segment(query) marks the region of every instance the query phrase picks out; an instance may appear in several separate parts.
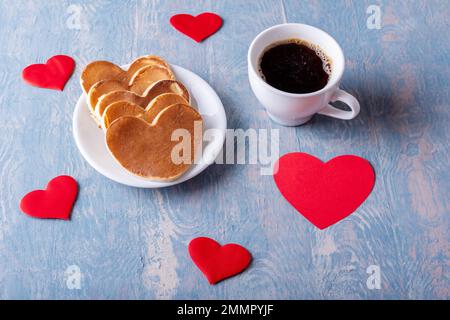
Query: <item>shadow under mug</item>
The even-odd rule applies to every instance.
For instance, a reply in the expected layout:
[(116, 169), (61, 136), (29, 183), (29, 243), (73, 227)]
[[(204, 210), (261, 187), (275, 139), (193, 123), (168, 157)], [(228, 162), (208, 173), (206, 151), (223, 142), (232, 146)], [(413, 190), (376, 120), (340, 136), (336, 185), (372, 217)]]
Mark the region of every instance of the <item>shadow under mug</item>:
[[(303, 24), (289, 23), (274, 26), (263, 31), (254, 39), (249, 48), (248, 55), (248, 74), (251, 87), (256, 97), (265, 108), (269, 116), (276, 122), (285, 126), (297, 126), (306, 123), (316, 113), (340, 119), (349, 120), (355, 118), (361, 109), (357, 98), (338, 88), (345, 69), (345, 60), (343, 52), (338, 43), (327, 33), (317, 28)], [(304, 94), (297, 94), (285, 92), (274, 88), (263, 80), (259, 71), (259, 65), (262, 54), (269, 45), (293, 38), (304, 40), (320, 47), (332, 61), (332, 68), (329, 80), (325, 87), (315, 92)], [(328, 103), (336, 101), (341, 101), (348, 105), (351, 111), (347, 111), (335, 108)]]

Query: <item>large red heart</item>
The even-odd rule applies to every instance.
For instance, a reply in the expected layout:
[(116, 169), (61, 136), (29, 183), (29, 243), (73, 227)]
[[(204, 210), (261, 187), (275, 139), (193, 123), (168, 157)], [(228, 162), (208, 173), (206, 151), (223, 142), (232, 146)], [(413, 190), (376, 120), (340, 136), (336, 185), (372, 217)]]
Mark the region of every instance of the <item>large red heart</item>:
[(25, 195), (20, 202), (20, 209), (28, 215), (36, 218), (51, 219), (59, 219), (68, 220), (75, 200), (78, 192), (78, 185), (75, 179), (69, 176), (58, 176), (49, 182), (45, 190), (35, 190)]
[(222, 246), (214, 240), (206, 237), (200, 237), (192, 240), (189, 244), (188, 250), (193, 261), (206, 277), (210, 284), (214, 284), (222, 280), (238, 274), (247, 268), (251, 260), (251, 255), (247, 249), (237, 244), (227, 244)]
[(362, 204), (372, 191), (375, 181), (375, 172), (368, 161), (360, 157), (352, 155), (345, 155), (337, 157), (325, 163), (313, 156), (305, 153), (290, 153), (281, 157), (275, 166), (274, 179), (277, 186), (281, 193), (293, 207), (318, 228), (324, 229), (338, 222), (351, 214)]
[(22, 77), (24, 81), (33, 86), (43, 88), (54, 89), (62, 91), (64, 88), (66, 83), (74, 71), (75, 65), (75, 61), (71, 57), (64, 55), (56, 55), (47, 60), (46, 64), (33, 64), (23, 69), (22, 73)]
[(188, 36), (197, 42), (201, 42), (208, 37), (218, 31), (222, 24), (222, 20), (220, 16), (216, 14), (207, 12), (196, 16), (197, 17), (187, 14), (179, 14), (175, 15), (170, 18), (170, 22), (175, 29)]

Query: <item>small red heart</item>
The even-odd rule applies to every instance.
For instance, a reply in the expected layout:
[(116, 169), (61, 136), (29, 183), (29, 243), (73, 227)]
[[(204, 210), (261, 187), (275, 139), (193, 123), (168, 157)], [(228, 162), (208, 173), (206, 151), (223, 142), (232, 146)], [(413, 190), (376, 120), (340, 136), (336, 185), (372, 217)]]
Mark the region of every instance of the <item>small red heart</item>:
[(368, 161), (360, 157), (352, 155), (345, 155), (334, 158), (325, 163), (313, 156), (305, 153), (290, 153), (281, 157), (275, 165), (274, 180), (281, 193), (292, 206), (314, 225), (320, 229), (324, 229), (338, 222), (353, 213), (365, 200), (370, 194), (374, 186), (375, 180), (374, 170)]
[(75, 179), (69, 176), (58, 176), (49, 182), (45, 190), (37, 190), (30, 192), (23, 197), (20, 203), (20, 209), (26, 214), (32, 217), (46, 219), (59, 219), (68, 220), (75, 200), (78, 192), (78, 185)]
[(187, 14), (179, 14), (175, 15), (170, 18), (170, 22), (175, 29), (188, 36), (197, 42), (201, 42), (202, 41), (213, 34), (219, 30), (222, 25), (222, 20), (220, 16), (216, 14), (207, 12), (198, 15), (195, 17), (191, 15)]
[(64, 55), (56, 55), (47, 60), (46, 64), (32, 64), (23, 69), (22, 74), (23, 80), (30, 85), (42, 88), (54, 89), (62, 91), (64, 88), (66, 83), (74, 71), (75, 65), (75, 61), (71, 57)]
[(247, 249), (237, 244), (227, 244), (222, 246), (214, 240), (206, 237), (200, 237), (192, 240), (189, 244), (188, 250), (193, 261), (196, 265), (206, 277), (210, 284), (215, 284), (220, 281), (235, 275), (246, 269), (250, 263), (251, 259), (251, 255)]

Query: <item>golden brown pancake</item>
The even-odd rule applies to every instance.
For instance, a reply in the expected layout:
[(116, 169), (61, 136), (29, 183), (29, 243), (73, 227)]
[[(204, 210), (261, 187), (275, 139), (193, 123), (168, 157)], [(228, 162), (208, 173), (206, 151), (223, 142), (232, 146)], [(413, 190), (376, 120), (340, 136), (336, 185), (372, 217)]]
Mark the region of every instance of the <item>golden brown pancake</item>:
[(152, 55), (148, 55), (150, 56), (145, 56), (135, 59), (130, 66), (127, 72), (129, 76), (128, 80), (128, 84), (134, 74), (140, 69), (146, 66), (159, 66), (164, 67), (170, 71), (170, 67), (168, 63), (160, 57)]
[(167, 107), (174, 104), (188, 104), (186, 100), (181, 96), (174, 93), (165, 93), (158, 96), (152, 100), (145, 110), (139, 105), (135, 103), (122, 100), (108, 105), (104, 111), (103, 111), (101, 124), (103, 129), (106, 130), (112, 122), (122, 116), (129, 116), (142, 117), (151, 124), (156, 117), (157, 117), (159, 113)]
[(165, 93), (175, 93), (181, 95), (188, 102), (190, 98), (187, 90), (184, 85), (177, 81), (173, 80), (163, 80), (155, 83), (141, 96), (135, 93), (125, 90), (114, 91), (103, 95), (99, 99), (95, 108), (95, 114), (100, 120), (102, 116), (105, 109), (112, 103), (119, 101), (127, 101), (135, 103), (139, 105), (144, 109), (148, 106), (151, 101), (158, 96)]
[(136, 104), (140, 106), (144, 109), (147, 104), (148, 104), (147, 99), (127, 90), (121, 90), (119, 91), (114, 91), (104, 95), (100, 98), (96, 106), (95, 110), (95, 114), (98, 119), (102, 119), (104, 111), (107, 107), (113, 103), (121, 101), (130, 102)]
[(151, 101), (156, 97), (162, 94), (167, 93), (175, 93), (182, 96), (190, 104), (190, 96), (188, 91), (184, 85), (180, 82), (175, 80), (160, 80), (152, 85), (147, 91), (144, 95)]
[(103, 112), (102, 121), (102, 127), (105, 131), (110, 125), (112, 123), (119, 118), (125, 116), (142, 117), (145, 113), (144, 109), (140, 106), (134, 103), (126, 101), (119, 101), (109, 105)]
[(140, 69), (135, 73), (133, 75), (129, 83), (129, 90), (136, 93), (140, 95), (144, 95), (148, 88), (155, 83), (161, 80), (175, 80), (173, 73), (168, 69), (164, 67), (151, 65), (152, 66), (146, 66)]
[[(129, 85), (131, 80), (136, 72), (145, 67), (152, 67), (165, 69), (168, 74), (173, 75), (168, 64), (161, 58), (154, 56), (145, 56), (137, 59), (132, 62), (128, 70), (124, 70), (118, 66), (108, 61), (95, 61), (88, 64), (83, 71), (81, 75), (81, 85), (85, 93), (87, 94), (93, 85), (98, 82), (104, 80), (115, 80), (123, 82), (124, 86)], [(147, 73), (144, 75), (154, 79), (154, 75)], [(142, 75), (140, 81), (141, 82), (145, 82), (146, 80)]]
[[(106, 131), (106, 140), (107, 146), (112, 155), (125, 169), (134, 174), (149, 179), (163, 181), (169, 181), (177, 178), (187, 171), (194, 162), (196, 151), (202, 142), (202, 134), (193, 136), (198, 126), (202, 127), (203, 122), (201, 116), (195, 109), (183, 104), (175, 104), (162, 110), (151, 125), (143, 119), (129, 116), (121, 117), (113, 122)], [(172, 141), (172, 134), (177, 129), (183, 129), (190, 134), (190, 139), (186, 154), (180, 153), (187, 162), (179, 161), (180, 149), (180, 140)]]
[(151, 101), (145, 110), (144, 119), (150, 123), (157, 117), (159, 113), (167, 107), (176, 104), (188, 104), (188, 102), (181, 96), (177, 94), (173, 93), (165, 93), (158, 96)]
[[(114, 80), (102, 80), (93, 85), (89, 91), (88, 96), (89, 105), (92, 112), (95, 112), (98, 101), (102, 96), (111, 92), (116, 91), (128, 91), (128, 87), (124, 85), (122, 81)], [(189, 94), (187, 90), (181, 83), (174, 80), (160, 80), (150, 86), (142, 96), (148, 98), (145, 100), (141, 100), (146, 103), (147, 103), (153, 99), (157, 96), (163, 93), (173, 92), (182, 95), (189, 103)], [(145, 107), (145, 105), (141, 107)]]
[(123, 81), (115, 80), (101, 80), (93, 85), (90, 89), (88, 93), (88, 99), (90, 108), (93, 113), (97, 103), (101, 96), (108, 93), (113, 91), (126, 90), (129, 88), (125, 84), (124, 86)]
[(102, 80), (108, 80), (112, 79), (122, 81), (126, 79), (126, 72), (118, 66), (110, 62), (106, 61), (95, 61), (88, 64), (83, 71), (80, 77), (82, 87), (85, 93), (87, 94), (92, 86), (96, 83)]

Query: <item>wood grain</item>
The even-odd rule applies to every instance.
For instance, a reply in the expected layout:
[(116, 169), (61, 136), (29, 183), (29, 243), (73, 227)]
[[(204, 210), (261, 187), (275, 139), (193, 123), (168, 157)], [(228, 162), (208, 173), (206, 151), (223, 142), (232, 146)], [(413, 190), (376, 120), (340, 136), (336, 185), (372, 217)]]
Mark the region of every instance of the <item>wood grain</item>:
[[(301, 1), (295, 0), (157, 1), (22, 1), (0, 2), (0, 44), (0, 106), (3, 122), (0, 128), (0, 299), (285, 299), (448, 299), (450, 295), (448, 225), (450, 183), (448, 174), (449, 150), (449, 1)], [(200, 75), (216, 89), (225, 107), (230, 128), (280, 129), (280, 152), (304, 151), (326, 160), (338, 155), (350, 153), (365, 157), (372, 163), (377, 174), (376, 186), (371, 196), (351, 217), (324, 231), (317, 230), (296, 212), (280, 195), (270, 176), (260, 176), (260, 165), (213, 165), (199, 176), (179, 186), (157, 190), (133, 189), (107, 180), (85, 162), (74, 144), (71, 124), (74, 105), (81, 92), (77, 79), (84, 65), (92, 60), (105, 59), (122, 65), (143, 54), (157, 54)], [(265, 28), (284, 22), (302, 22), (322, 28), (337, 39), (346, 53), (347, 69), (341, 86), (359, 98), (363, 110), (358, 118), (349, 122), (318, 116), (300, 128), (283, 128), (270, 121), (252, 93), (248, 84), (246, 54), (250, 41)], [(214, 286), (209, 285), (187, 256), (187, 244), (194, 236), (210, 236), (223, 243), (236, 242), (248, 248), (254, 257), (251, 267), (243, 274)], [(44, 186), (50, 178), (60, 174), (71, 174), (80, 182), (80, 193), (70, 222), (29, 219), (18, 210), (18, 202), (25, 193)], [(63, 92), (33, 88), (21, 82), (20, 71), (28, 64), (42, 62), (54, 54), (69, 54), (78, 62), (75, 73)], [(178, 13), (197, 14), (211, 10), (223, 16), (224, 25), (218, 33), (199, 45), (176, 31), (167, 23), (171, 15)], [(381, 6), (382, 29), (369, 30), (366, 25), (367, 7), (373, 4)], [(82, 273), (80, 290), (69, 290), (64, 273), (69, 265), (78, 265)], [(368, 265), (380, 265), (382, 281), (381, 290), (369, 290), (366, 285)]]

